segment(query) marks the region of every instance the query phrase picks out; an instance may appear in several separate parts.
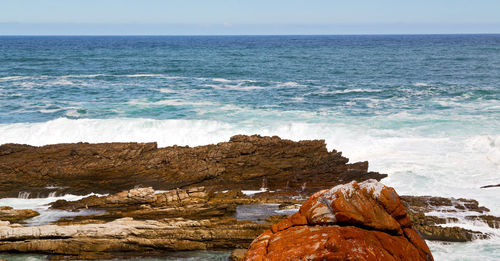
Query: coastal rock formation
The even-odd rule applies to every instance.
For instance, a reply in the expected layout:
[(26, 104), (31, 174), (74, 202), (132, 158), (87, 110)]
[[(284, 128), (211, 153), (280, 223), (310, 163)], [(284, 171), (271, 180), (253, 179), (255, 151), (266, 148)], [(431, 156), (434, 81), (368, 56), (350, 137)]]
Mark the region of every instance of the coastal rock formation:
[(142, 220), (151, 219), (156, 220), (166, 218), (184, 218), (195, 220), (214, 217), (233, 216), (236, 211), (237, 202), (233, 201), (209, 201), (209, 195), (204, 187), (197, 187), (185, 189), (178, 189), (156, 193), (153, 188), (143, 188), (133, 189), (102, 197), (94, 196), (87, 197), (77, 201), (73, 201), (59, 200), (51, 204), (51, 209), (56, 209), (76, 211), (89, 208), (99, 210), (105, 210), (105, 213), (91, 216), (83, 216), (61, 219), (59, 223), (90, 219), (109, 221), (119, 218), (126, 217), (130, 217)]
[(104, 210), (104, 213), (87, 216), (78, 216), (63, 218), (57, 221), (55, 225), (24, 226), (7, 222), (0, 222), (0, 251), (51, 254), (58, 258), (95, 259), (107, 259), (125, 255), (150, 254), (154, 255), (166, 251), (177, 251), (246, 248), (254, 238), (273, 225), (269, 222), (257, 223), (234, 218), (237, 204), (262, 202), (262, 200), (249, 198), (240, 192), (208, 193), (204, 187), (196, 187), (166, 191), (156, 191), (149, 187), (133, 189), (106, 196), (91, 196), (75, 201), (60, 200), (52, 203), (50, 209), (77, 211), (84, 209)]
[(29, 209), (14, 209), (11, 207), (6, 206), (2, 206), (1, 208), (0, 206), (0, 221), (21, 222), (26, 219), (34, 217), (39, 215), (40, 214), (36, 211)]
[(39, 147), (15, 144), (5, 144), (0, 146), (0, 197), (17, 197), (19, 193), (26, 192), (34, 196), (46, 196), (50, 193), (69, 193), (81, 195), (91, 193), (114, 193), (140, 186), (166, 190), (194, 186), (206, 186), (222, 190), (241, 189), (258, 189), (264, 186), (272, 190), (285, 189), (304, 190), (311, 193), (323, 188), (356, 180), (381, 179), (387, 175), (368, 171), (368, 162), (348, 164), (348, 159), (335, 150), (328, 152), (324, 140), (313, 140), (296, 142), (275, 137), (248, 136), (238, 135), (231, 138), (229, 142), (222, 142), (215, 145), (192, 147), (175, 146), (157, 149), (157, 143), (114, 143), (92, 144), (84, 143), (51, 145)]
[(130, 253), (157, 254), (163, 251), (178, 251), (216, 249), (229, 249), (246, 247), (251, 240), (264, 231), (268, 225), (249, 222), (239, 222), (232, 218), (197, 220), (187, 220), (180, 218), (155, 221), (151, 220), (135, 220), (131, 218), (124, 218), (105, 223), (58, 225), (48, 225), (33, 227), (23, 227), (16, 224), (11, 225), (6, 222), (0, 222), (0, 251), (34, 253), (32, 252), (67, 256), (67, 258), (88, 259), (102, 259), (113, 258), (115, 254), (126, 255)]
[(354, 181), (348, 184), (336, 186), (330, 189), (320, 191), (311, 196), (302, 206), (297, 213), (278, 223), (254, 240), (245, 256), (244, 260), (352, 260), (358, 259), (369, 260), (434, 260), (425, 242), (412, 227), (405, 208), (394, 189), (383, 185), (375, 180), (368, 180), (360, 183)]
[(459, 223), (459, 218), (467, 220), (483, 222), (492, 228), (500, 228), (500, 217), (488, 215), (490, 211), (487, 207), (480, 206), (476, 200), (466, 199), (460, 199), (426, 196), (400, 196), (408, 211), (408, 213), (415, 229), (418, 230), (423, 237), (428, 240), (433, 240), (453, 242), (464, 242), (476, 239), (484, 239), (489, 237), (490, 235), (456, 226), (451, 226), (443, 227), (442, 224)]

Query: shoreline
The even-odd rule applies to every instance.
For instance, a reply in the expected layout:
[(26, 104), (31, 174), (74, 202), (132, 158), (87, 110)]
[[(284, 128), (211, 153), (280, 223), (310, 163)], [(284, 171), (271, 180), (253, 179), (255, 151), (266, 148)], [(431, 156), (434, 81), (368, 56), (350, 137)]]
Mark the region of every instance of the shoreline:
[[(0, 145), (0, 176), (4, 181), (2, 198), (24, 196), (20, 200), (40, 200), (29, 196), (50, 196), (55, 199), (60, 195), (76, 192), (82, 194), (96, 193), (107, 194), (73, 198), (69, 201), (63, 199), (50, 202), (47, 211), (67, 211), (78, 214), (51, 221), (56, 226), (41, 224), (34, 227), (46, 233), (46, 238), (32, 239), (40, 245), (52, 244), (55, 248), (46, 253), (57, 253), (71, 256), (79, 252), (69, 252), (60, 246), (73, 241), (83, 245), (91, 243), (68, 232), (76, 228), (82, 231), (119, 224), (127, 231), (135, 226), (151, 228), (136, 240), (146, 240), (150, 233), (158, 234), (166, 226), (175, 227), (187, 235), (192, 233), (193, 226), (207, 234), (214, 227), (219, 234), (219, 239), (201, 240), (190, 237), (177, 239), (168, 251), (181, 251), (190, 245), (189, 250), (204, 249), (221, 250), (221, 241), (226, 251), (247, 246), (261, 232), (285, 217), (274, 210), (262, 216), (268, 210), (245, 207), (257, 204), (273, 203), (281, 209), (293, 212), (309, 196), (318, 191), (356, 180), (383, 180), (387, 175), (368, 171), (368, 162), (350, 163), (340, 152), (327, 150), (324, 140), (302, 141), (296, 142), (275, 137), (269, 137), (236, 135), (227, 142), (197, 147), (177, 146), (159, 148), (153, 143), (56, 144), (39, 147), (14, 144)], [(500, 217), (488, 215), (489, 210), (473, 200), (415, 196), (401, 196), (414, 227), (425, 239), (456, 242), (467, 242), (487, 239), (500, 227)], [(49, 251), (35, 246), (32, 251), (15, 238), (0, 240), (0, 248), (26, 252)], [(121, 243), (111, 235), (102, 234), (95, 237), (137, 255), (142, 252), (138, 246)], [(467, 220), (484, 223), (491, 229), (481, 232), (457, 227)], [(24, 229), (23, 216), (19, 216), (20, 225), (3, 223), (15, 235)], [(89, 251), (77, 258), (104, 259), (112, 257), (114, 253), (108, 251), (108, 255), (101, 256)], [(242, 220), (241, 216), (261, 216), (249, 221)], [(83, 210), (101, 211), (82, 215), (77, 213)], [(59, 239), (53, 238), (52, 229), (58, 230)], [(23, 232), (21, 238), (30, 237), (30, 232)], [(253, 190), (247, 196), (242, 190)], [(167, 249), (158, 248), (158, 255)], [(236, 234), (222, 232), (235, 230)], [(148, 243), (146, 249), (156, 245)], [(191, 242), (184, 246), (183, 240)], [(173, 238), (165, 233), (164, 238)], [(99, 246), (87, 248), (97, 250)], [(237, 238), (244, 241), (233, 241)]]

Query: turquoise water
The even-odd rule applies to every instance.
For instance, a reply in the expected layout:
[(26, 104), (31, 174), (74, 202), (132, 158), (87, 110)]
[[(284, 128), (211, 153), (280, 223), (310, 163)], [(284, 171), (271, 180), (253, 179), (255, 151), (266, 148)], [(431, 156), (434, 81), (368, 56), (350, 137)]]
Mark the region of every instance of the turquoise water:
[[(383, 182), (394, 187), (401, 194), (426, 195), (474, 198), (498, 215), (500, 211), (499, 189), (478, 189), (484, 185), (500, 183), (500, 35), (425, 35), (389, 36), (286, 36), (148, 37), (0, 37), (0, 144), (10, 142), (38, 145), (65, 142), (157, 141), (160, 147), (176, 144), (193, 146), (224, 141), (236, 134), (278, 135), (290, 139), (325, 139), (329, 149), (338, 149), (353, 161), (369, 160), (371, 170), (390, 174)], [(492, 254), (491, 247), (474, 247), (467, 252), (478, 256)], [(442, 254), (454, 247), (436, 245), (434, 250)], [(461, 256), (443, 255), (449, 259), (459, 260)], [(479, 228), (464, 222), (465, 227)]]

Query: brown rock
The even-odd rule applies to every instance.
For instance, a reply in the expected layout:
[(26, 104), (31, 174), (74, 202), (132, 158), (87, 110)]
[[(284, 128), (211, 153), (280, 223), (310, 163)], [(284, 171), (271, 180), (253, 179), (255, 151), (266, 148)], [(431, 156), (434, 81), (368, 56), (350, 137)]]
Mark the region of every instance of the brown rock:
[(213, 217), (231, 216), (235, 214), (237, 203), (232, 201), (220, 202), (221, 201), (213, 202), (209, 201), (209, 197), (204, 187), (196, 187), (185, 189), (177, 189), (155, 194), (155, 191), (151, 187), (143, 188), (133, 189), (102, 197), (92, 196), (76, 201), (69, 202), (64, 200), (60, 200), (51, 204), (51, 209), (61, 209), (74, 211), (89, 208), (106, 211), (107, 213), (90, 216), (79, 216), (60, 220), (59, 223), (70, 223), (79, 222), (89, 219), (109, 221), (119, 218), (130, 217), (143, 220), (150, 219), (157, 220), (165, 218), (174, 218), (203, 219)]
[(234, 249), (231, 253), (230, 257), (229, 258), (230, 261), (239, 261), (243, 260), (245, 254), (247, 250), (248, 249)]
[(306, 183), (305, 190), (311, 192), (327, 187), (355, 180), (360, 181), (373, 178), (380, 180), (387, 175), (368, 171), (368, 162), (347, 164), (348, 160), (336, 151), (328, 152), (324, 140), (316, 140), (295, 142), (274, 137), (248, 136), (239, 135), (231, 138), (229, 142), (191, 148), (175, 146), (158, 149), (156, 143), (114, 143), (92, 144), (84, 143), (51, 145), (40, 147), (15, 144), (5, 144), (0, 146), (0, 197), (16, 197), (19, 192), (25, 191), (35, 195), (43, 196), (52, 191), (46, 186), (57, 186), (59, 193), (85, 194), (90, 193), (114, 193), (140, 186), (166, 190), (191, 186), (209, 186), (220, 190), (233, 189), (259, 189), (263, 183), (271, 190), (284, 189), (301, 190)]
[(26, 219), (34, 217), (39, 215), (40, 214), (36, 211), (29, 209), (14, 209), (11, 207), (3, 206), (1, 207), (0, 208), (0, 221), (19, 222), (21, 222)]
[[(433, 240), (453, 242), (464, 242), (476, 239), (484, 239), (489, 237), (490, 235), (479, 232), (458, 227), (442, 227), (441, 224), (445, 224), (451, 222), (458, 222), (457, 218), (452, 217), (462, 212), (476, 212), (477, 216), (467, 216), (466, 219), (472, 220), (476, 220), (484, 222), (493, 228), (498, 228), (500, 224), (500, 217), (491, 216), (487, 214), (490, 210), (482, 206), (475, 200), (465, 199), (459, 199), (438, 197), (426, 196), (402, 196), (401, 198), (407, 209), (414, 228), (427, 240)], [(444, 217), (448, 212), (450, 217), (446, 218), (429, 215), (429, 213), (438, 211)]]
[(311, 196), (302, 206), (299, 212), (276, 224), (253, 241), (248, 251), (245, 255), (245, 260), (393, 260), (434, 260), (425, 242), (412, 227), (405, 208), (394, 190), (381, 184), (374, 180), (369, 180), (361, 183), (354, 182), (318, 192)]

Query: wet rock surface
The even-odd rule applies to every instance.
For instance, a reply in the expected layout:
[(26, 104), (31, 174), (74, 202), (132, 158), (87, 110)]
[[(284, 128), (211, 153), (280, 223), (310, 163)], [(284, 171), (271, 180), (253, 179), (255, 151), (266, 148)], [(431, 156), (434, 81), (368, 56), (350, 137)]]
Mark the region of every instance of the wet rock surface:
[(84, 143), (51, 145), (39, 147), (15, 144), (5, 144), (0, 146), (0, 197), (17, 197), (20, 192), (28, 192), (32, 195), (47, 196), (50, 192), (79, 194), (98, 193), (114, 193), (140, 186), (166, 190), (191, 186), (209, 186), (220, 190), (235, 189), (260, 189), (263, 185), (272, 190), (287, 188), (313, 192), (325, 187), (356, 180), (381, 179), (388, 175), (368, 171), (368, 162), (348, 164), (348, 159), (342, 156), (340, 152), (334, 151), (328, 152), (324, 140), (313, 140), (296, 142), (275, 137), (248, 136), (238, 135), (231, 138), (229, 142), (222, 142), (215, 145), (192, 147), (175, 146), (158, 149), (156, 143), (112, 143), (92, 144)]
[(370, 260), (434, 260), (425, 242), (413, 228), (405, 208), (394, 189), (385, 186), (374, 180), (369, 180), (361, 183), (354, 182), (318, 192), (314, 194), (305, 202), (297, 213), (282, 221), (273, 225), (271, 229), (267, 230), (253, 241), (248, 251), (245, 255), (244, 260)]
[(442, 226), (445, 224), (459, 223), (460, 219), (469, 220), (476, 220), (485, 223), (492, 228), (500, 228), (500, 217), (489, 215), (490, 210), (486, 207), (480, 206), (476, 200), (447, 198), (427, 196), (402, 196), (401, 198), (408, 210), (409, 216), (413, 224), (414, 228), (418, 230), (423, 237), (428, 240), (433, 240), (453, 242), (464, 242), (476, 239), (484, 239), (490, 237), (488, 234), (463, 228), (458, 226)]

